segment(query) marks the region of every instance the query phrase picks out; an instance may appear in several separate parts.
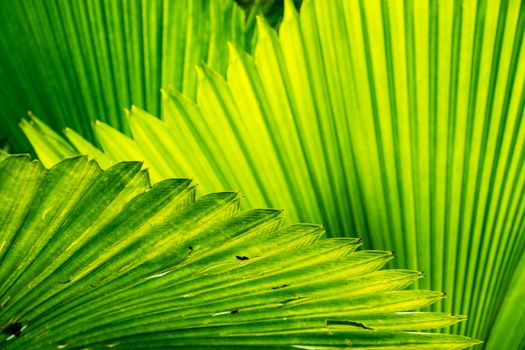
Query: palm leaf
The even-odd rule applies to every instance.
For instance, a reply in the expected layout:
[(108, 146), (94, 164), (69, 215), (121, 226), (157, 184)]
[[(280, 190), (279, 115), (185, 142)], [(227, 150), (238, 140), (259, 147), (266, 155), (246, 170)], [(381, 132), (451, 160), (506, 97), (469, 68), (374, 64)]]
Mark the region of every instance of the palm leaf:
[(71, 349), (218, 348), (341, 348), (351, 344), (357, 348), (372, 346), (376, 349), (407, 347), (457, 349), (477, 344), (474, 340), (460, 336), (410, 331), (443, 327), (461, 321), (465, 317), (428, 312), (411, 312), (444, 298), (442, 293), (419, 290), (402, 290), (422, 276), (418, 272), (407, 270), (380, 270), (394, 256), (388, 251), (359, 251), (360, 240), (351, 238), (321, 239), (325, 229), (320, 225), (302, 224), (280, 227), (283, 213), (279, 210), (261, 209), (239, 212), (239, 194), (230, 192), (212, 193), (196, 199), (194, 186), (187, 179), (168, 179), (150, 187), (147, 173), (140, 170), (142, 164), (130, 162), (120, 163), (103, 172), (96, 163), (84, 157), (72, 158), (59, 163), (49, 170), (26, 156), (10, 156), (0, 162), (0, 219), (2, 224), (0, 252), (0, 326), (4, 333), (0, 345), (3, 349)]
[[(338, 1), (305, 1), (299, 17), (290, 1), (278, 35), (260, 18), (258, 22), (258, 39), (252, 57), (232, 43), (226, 80), (207, 67), (200, 67), (196, 104), (173, 89), (165, 89), (162, 121), (134, 107), (129, 115), (133, 140), (100, 122), (93, 128), (103, 148), (103, 154), (70, 129), (65, 132), (74, 149), (58, 146), (60, 136), (42, 137), (36, 119), (22, 126), (39, 154), (50, 165), (68, 155), (85, 153), (108, 165), (120, 160), (132, 159), (145, 161), (154, 181), (196, 173), (196, 182), (207, 191), (238, 189), (249, 194), (248, 206), (286, 207), (291, 220), (313, 220), (327, 223), (330, 235), (357, 233), (378, 250), (391, 246), (401, 253), (397, 265), (427, 271), (431, 277), (419, 284), (426, 288), (443, 289), (454, 296), (451, 303), (436, 306), (436, 310), (469, 313), (474, 320), (454, 331), (488, 339), (495, 320), (508, 324), (516, 311), (525, 316), (525, 307), (514, 304), (498, 314), (503, 300), (522, 289), (512, 280), (524, 250), (524, 176), (525, 144), (523, 118), (525, 102), (524, 84), (523, 35), (525, 16), (522, 1), (446, 1), (438, 6), (436, 2)], [(510, 336), (503, 331), (494, 332), (495, 344), (513, 339), (515, 348), (524, 339), (519, 331)], [(44, 140), (48, 148), (57, 148), (57, 153), (38, 146)]]
[(18, 150), (29, 150), (27, 143), (17, 125), (21, 117), (30, 110), (56, 129), (70, 126), (82, 132), (89, 140), (94, 141), (90, 125), (97, 118), (127, 132), (127, 127), (121, 116), (123, 107), (133, 103), (155, 113), (160, 113), (159, 87), (169, 84), (191, 96), (195, 93), (196, 77), (194, 65), (203, 62), (224, 73), (228, 58), (226, 41), (234, 42), (248, 49), (253, 25), (245, 22), (245, 12), (231, 0), (183, 0), (115, 1), (111, 0), (79, 2), (30, 0), (26, 1), (6, 0), (0, 6), (0, 55), (2, 59), (0, 74), (4, 83), (0, 88), (2, 130), (0, 136), (9, 135), (11, 146)]

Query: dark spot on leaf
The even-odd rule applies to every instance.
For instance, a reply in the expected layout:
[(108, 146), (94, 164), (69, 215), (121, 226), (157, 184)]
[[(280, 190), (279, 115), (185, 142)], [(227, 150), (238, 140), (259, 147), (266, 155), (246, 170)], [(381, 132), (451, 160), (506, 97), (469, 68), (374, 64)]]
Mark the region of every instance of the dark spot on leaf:
[(290, 285), (288, 284), (284, 284), (279, 286), (273, 287), (271, 288), (274, 290), (275, 290), (287, 287)]
[(368, 327), (362, 323), (353, 321), (341, 320), (327, 320), (326, 322), (327, 326), (334, 325), (344, 325), (353, 326), (369, 330), (373, 330), (373, 328)]
[(299, 295), (297, 295), (291, 298), (280, 301), (281, 304), (286, 304), (292, 302), (297, 301), (301, 299), (306, 298)]
[(10, 324), (3, 329), (2, 332), (5, 334), (12, 336), (19, 337), (21, 333), (22, 328), (22, 324), (18, 322), (16, 322), (11, 324)]
[(66, 284), (70, 282), (70, 279), (69, 279), (65, 281), (58, 281), (58, 283), (62, 284)]
[(242, 261), (247, 260), (249, 260), (249, 258), (245, 256), (236, 256), (237, 259)]
[(237, 309), (233, 309), (235, 310), (230, 310), (232, 311), (229, 313), (234, 314), (238, 313), (239, 310)]
[(192, 246), (188, 246), (189, 253), (190, 255), (193, 251), (193, 247)]

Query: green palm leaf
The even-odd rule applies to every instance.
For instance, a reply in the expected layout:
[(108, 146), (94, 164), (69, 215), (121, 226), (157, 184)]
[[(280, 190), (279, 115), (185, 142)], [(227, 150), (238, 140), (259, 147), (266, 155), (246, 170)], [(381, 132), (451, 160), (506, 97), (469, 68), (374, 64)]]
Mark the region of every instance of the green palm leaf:
[(426, 312), (406, 312), (424, 307), (444, 297), (442, 293), (419, 290), (402, 290), (422, 276), (418, 272), (406, 270), (380, 270), (394, 255), (385, 251), (356, 251), (361, 241), (351, 238), (322, 239), (324, 229), (321, 225), (301, 224), (281, 227), (281, 210), (261, 209), (239, 212), (239, 194), (230, 192), (214, 193), (197, 198), (190, 180), (168, 179), (150, 187), (147, 173), (140, 170), (141, 163), (120, 163), (103, 172), (95, 162), (83, 157), (67, 159), (49, 170), (25, 156), (10, 156), (0, 162), (0, 221), (2, 225), (0, 251), (0, 324), (3, 334), (0, 345), (4, 349), (66, 349), (223, 348), (294, 348), (322, 349), (347, 347), (385, 349), (405, 347), (459, 349), (476, 344), (474, 340), (460, 336), (409, 331), (442, 327), (461, 321), (465, 317)]
[[(305, 1), (299, 17), (290, 2), (278, 35), (261, 19), (258, 24), (258, 39), (252, 57), (232, 43), (226, 80), (207, 67), (200, 67), (196, 105), (173, 89), (165, 89), (162, 121), (134, 107), (128, 117), (133, 140), (100, 122), (94, 128), (104, 154), (68, 128), (65, 134), (74, 147), (62, 147), (60, 136), (48, 133), (37, 119), (22, 125), (40, 157), (49, 165), (77, 152), (88, 154), (107, 166), (122, 159), (142, 160), (151, 172), (153, 181), (175, 176), (198, 175), (195, 179), (204, 190), (238, 189), (249, 194), (248, 206), (286, 207), (291, 219), (327, 222), (330, 234), (358, 234), (375, 248), (393, 247), (400, 252), (399, 265), (427, 271), (431, 277), (419, 284), (426, 288), (443, 289), (453, 295), (452, 303), (436, 306), (436, 310), (469, 313), (474, 320), (455, 331), (486, 339), (492, 335), (495, 344), (511, 341), (515, 348), (525, 339), (519, 331), (508, 334), (504, 331), (516, 312), (525, 316), (524, 305), (514, 302), (523, 291), (518, 281), (524, 268), (517, 265), (524, 252), (525, 185), (524, 178), (525, 144), (523, 118), (525, 102), (525, 62), (523, 58), (523, 33), (525, 26), (525, 13), (522, 1), (457, 1), (437, 2), (337, 1)], [(498, 314), (504, 299), (507, 306)], [(490, 333), (497, 319), (495, 334)]]
[(0, 7), (0, 54), (2, 58), (0, 76), (4, 82), (0, 87), (2, 129), (0, 139), (7, 134), (14, 149), (27, 151), (29, 147), (17, 124), (29, 109), (58, 130), (68, 125), (81, 132), (92, 141), (91, 120), (100, 119), (122, 130), (128, 129), (121, 116), (123, 107), (133, 103), (154, 113), (160, 113), (160, 87), (170, 84), (189, 96), (194, 96), (196, 82), (195, 65), (204, 62), (220, 72), (225, 72), (228, 57), (226, 42), (231, 41), (249, 49), (253, 22), (245, 23), (245, 12), (231, 0), (186, 0), (78, 1), (4, 0)]

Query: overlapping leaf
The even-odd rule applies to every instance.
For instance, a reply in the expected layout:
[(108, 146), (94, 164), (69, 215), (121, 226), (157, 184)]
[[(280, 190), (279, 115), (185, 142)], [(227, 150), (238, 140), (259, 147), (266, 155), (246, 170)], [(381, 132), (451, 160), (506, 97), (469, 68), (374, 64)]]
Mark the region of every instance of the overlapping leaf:
[(121, 113), (123, 108), (133, 103), (154, 113), (160, 113), (160, 87), (169, 84), (191, 96), (195, 94), (196, 75), (194, 65), (205, 62), (221, 73), (225, 71), (228, 58), (226, 42), (232, 41), (246, 48), (250, 46), (252, 25), (245, 21), (245, 12), (235, 4), (234, 0), (147, 0), (116, 1), (4, 0), (0, 7), (0, 77), (3, 83), (0, 87), (0, 118), (2, 122), (0, 137), (11, 136), (10, 143), (14, 149), (28, 151), (29, 147), (17, 125), (20, 119), (29, 109), (40, 116), (54, 128), (73, 127), (92, 141), (91, 121), (100, 119), (122, 130), (128, 130)]
[(402, 290), (422, 276), (418, 272), (406, 270), (380, 270), (393, 256), (387, 251), (356, 251), (361, 241), (351, 238), (322, 239), (324, 228), (318, 225), (302, 224), (281, 227), (281, 210), (259, 209), (239, 212), (238, 193), (226, 192), (209, 194), (196, 199), (190, 180), (170, 178), (151, 187), (140, 163), (120, 163), (103, 172), (97, 164), (82, 157), (68, 159), (47, 170), (40, 163), (23, 156), (10, 156), (0, 162), (0, 325), (3, 332), (0, 345), (3, 349), (64, 349), (224, 348), (290, 348), (325, 349), (352, 346), (379, 349), (406, 347), (458, 349), (477, 344), (474, 340), (459, 336), (412, 331), (442, 327), (461, 321), (465, 317), (426, 312), (412, 312), (443, 298), (443, 293), (420, 290)]

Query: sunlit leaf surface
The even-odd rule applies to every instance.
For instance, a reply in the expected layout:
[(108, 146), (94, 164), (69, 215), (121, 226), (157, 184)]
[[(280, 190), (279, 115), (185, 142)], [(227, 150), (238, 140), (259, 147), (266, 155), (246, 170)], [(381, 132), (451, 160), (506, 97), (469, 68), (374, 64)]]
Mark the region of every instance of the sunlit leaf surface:
[(462, 316), (416, 311), (444, 298), (441, 292), (404, 289), (422, 276), (418, 271), (380, 269), (393, 258), (392, 252), (357, 250), (360, 240), (352, 238), (323, 238), (324, 230), (321, 225), (301, 224), (281, 227), (281, 210), (260, 209), (239, 212), (239, 194), (232, 192), (211, 193), (196, 199), (195, 188), (187, 179), (168, 179), (151, 186), (147, 175), (136, 162), (119, 163), (104, 171), (93, 161), (81, 156), (62, 161), (49, 170), (26, 156), (9, 156), (0, 162), (0, 318), (1, 349), (144, 349), (199, 348), (236, 349), (299, 348), (314, 349), (345, 348), (350, 345), (356, 348), (395, 349), (402, 347), (461, 349), (478, 343), (470, 338), (420, 331), (448, 326), (466, 319)]
[(45, 162), (50, 165), (68, 155), (87, 152), (107, 166), (120, 159), (144, 160), (154, 181), (174, 176), (192, 176), (205, 191), (238, 189), (250, 195), (246, 202), (251, 206), (284, 207), (291, 219), (325, 222), (331, 235), (360, 235), (376, 249), (395, 248), (399, 253), (398, 265), (423, 270), (430, 276), (419, 286), (446, 291), (453, 296), (451, 302), (435, 309), (469, 314), (472, 320), (454, 331), (492, 340), (497, 350), (501, 341), (515, 349), (525, 342), (522, 331), (506, 332), (517, 316), (525, 318), (525, 304), (518, 302), (524, 291), (521, 274), (525, 247), (525, 127), (523, 120), (525, 101), (525, 65), (523, 43), (525, 13), (522, 0), (499, 1), (324, 1), (306, 0), (299, 16), (289, 1), (278, 36), (261, 18), (258, 24), (258, 39), (253, 56), (247, 56), (239, 46), (231, 43), (227, 80), (208, 67), (200, 67), (196, 104), (169, 87), (165, 90), (162, 121), (134, 107), (129, 117), (133, 140), (98, 122), (94, 129), (104, 150), (104, 155), (71, 130), (65, 132), (75, 150), (60, 146), (53, 136), (42, 137), (43, 126), (24, 124), (24, 129)]
[(91, 122), (100, 119), (121, 130), (128, 130), (122, 116), (123, 108), (133, 103), (156, 114), (160, 113), (160, 87), (170, 85), (192, 97), (195, 93), (196, 77), (194, 66), (204, 62), (220, 72), (225, 72), (228, 59), (227, 42), (231, 41), (249, 49), (251, 37), (250, 24), (245, 21), (245, 12), (232, 0), (118, 0), (87, 1), (37, 0), (1, 0), (0, 9), (0, 75), (2, 82), (0, 86), (0, 138), (10, 135), (10, 144), (17, 150), (29, 151), (29, 147), (18, 127), (18, 122), (30, 109), (57, 130), (68, 126), (74, 128), (93, 141)]

